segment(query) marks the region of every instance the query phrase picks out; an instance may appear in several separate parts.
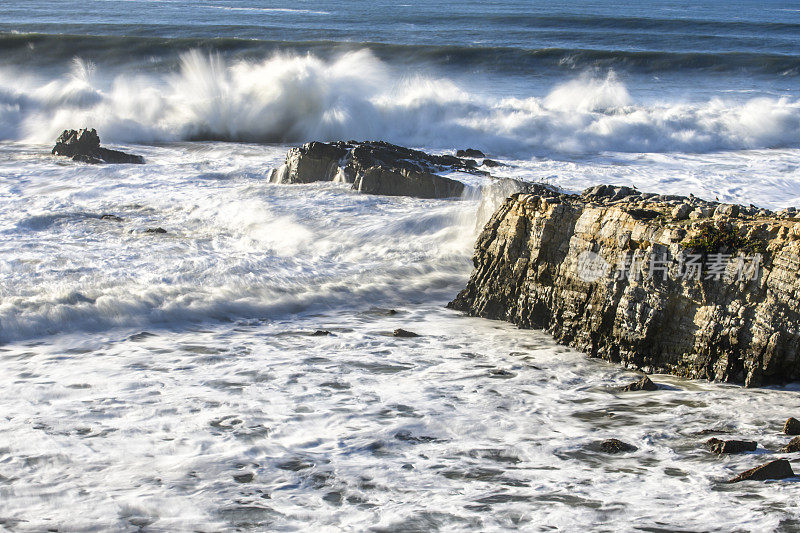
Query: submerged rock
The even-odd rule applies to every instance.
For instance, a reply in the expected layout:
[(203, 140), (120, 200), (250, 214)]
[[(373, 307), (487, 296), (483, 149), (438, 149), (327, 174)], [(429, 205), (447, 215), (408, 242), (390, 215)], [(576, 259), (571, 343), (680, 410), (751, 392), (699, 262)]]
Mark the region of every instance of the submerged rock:
[(800, 435), (800, 421), (793, 417), (790, 417), (785, 423), (783, 429), (783, 433), (789, 435)]
[(460, 171), (486, 175), (485, 171), (475, 169), (475, 164), (450, 155), (433, 155), (383, 142), (340, 142), (333, 143), (313, 142), (289, 150), (284, 165), (270, 172), (269, 181), (273, 183), (307, 183), (319, 181), (334, 181), (351, 183), (354, 190), (365, 193), (373, 194), (427, 198), (448, 198), (461, 196), (465, 189), (464, 183), (434, 174), (445, 171)]
[(800, 287), (800, 222), (753, 215), (710, 219), (693, 223), (672, 215), (676, 206), (687, 203), (712, 212), (717, 204), (694, 198), (643, 193), (633, 188), (599, 185), (576, 195), (544, 190), (513, 194), (497, 209), (477, 239), (472, 279), (448, 306), (474, 316), (511, 321), (521, 327), (547, 329), (557, 341), (597, 357), (651, 373), (669, 373), (683, 377), (712, 379), (755, 386), (800, 380), (800, 308), (796, 303)]
[(755, 481), (762, 481), (776, 479), (783, 479), (795, 476), (790, 463), (785, 459), (778, 459), (751, 469), (741, 473), (729, 480), (728, 483), (733, 483), (750, 480)]
[(621, 388), (622, 391), (654, 391), (658, 390), (658, 386), (650, 380), (648, 376), (645, 375), (638, 381), (630, 384)]
[(97, 164), (106, 163), (144, 164), (144, 159), (140, 156), (100, 147), (100, 139), (95, 129), (82, 129), (78, 130), (64, 130), (57, 140), (51, 154), (70, 157), (75, 161)]
[(706, 441), (706, 445), (712, 453), (723, 454), (736, 454), (755, 451), (757, 448), (757, 442), (753, 441), (727, 440), (727, 441), (715, 438), (712, 438)]
[(637, 447), (614, 438), (600, 442), (599, 447), (602, 452), (611, 454), (628, 453), (638, 450)]

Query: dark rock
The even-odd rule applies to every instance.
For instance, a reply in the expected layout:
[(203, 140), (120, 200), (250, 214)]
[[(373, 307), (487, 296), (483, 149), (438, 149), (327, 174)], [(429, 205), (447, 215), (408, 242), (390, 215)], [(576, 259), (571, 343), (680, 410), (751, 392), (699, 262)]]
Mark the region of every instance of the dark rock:
[(105, 163), (130, 164), (143, 164), (144, 160), (141, 156), (129, 154), (123, 152), (100, 147), (100, 139), (95, 129), (81, 129), (79, 130), (64, 130), (56, 142), (51, 154), (70, 157), (75, 161), (97, 164)]
[(112, 214), (102, 214), (100, 217), (101, 220), (108, 220), (112, 221), (121, 222), (124, 220), (120, 217)]
[(789, 443), (784, 447), (780, 451), (784, 453), (791, 453), (800, 452), (800, 436), (792, 438)]
[(476, 149), (469, 148), (462, 150), (457, 150), (456, 155), (457, 157), (476, 158), (484, 158), (485, 154), (481, 151)]
[(600, 442), (599, 447), (602, 452), (612, 454), (627, 453), (635, 451), (639, 448), (632, 445), (613, 438)]
[(762, 481), (776, 479), (783, 479), (795, 476), (790, 463), (785, 459), (778, 459), (751, 469), (741, 473), (729, 480), (728, 483), (733, 483), (750, 480), (755, 481)]
[(757, 442), (753, 441), (729, 440), (725, 441), (717, 438), (712, 438), (706, 441), (706, 445), (713, 453), (722, 454), (736, 454), (755, 451), (757, 447)]
[(332, 335), (332, 332), (327, 330), (316, 330), (315, 332), (311, 333), (311, 336), (328, 336)]
[(236, 482), (241, 483), (248, 483), (252, 482), (254, 478), (254, 474), (252, 473), (244, 473), (242, 474), (234, 475), (233, 478)]
[(488, 158), (483, 160), (482, 165), (491, 168), (495, 168), (503, 165), (500, 163), (494, 160)]
[(651, 381), (648, 376), (645, 375), (638, 381), (630, 384), (621, 388), (621, 391), (654, 391), (658, 390), (658, 386)]
[(402, 329), (396, 329), (393, 333), (394, 338), (395, 337), (408, 338), (419, 337), (420, 335), (416, 333)]
[(793, 417), (790, 417), (785, 423), (783, 429), (783, 433), (790, 435), (800, 435), (800, 421)]
[(149, 234), (166, 234), (167, 232), (166, 230), (160, 227), (155, 227), (157, 228), (149, 228), (144, 231), (144, 233)]
[(342, 141), (334, 143), (314, 142), (289, 150), (284, 165), (270, 172), (269, 181), (273, 183), (308, 183), (316, 181), (339, 181), (353, 184), (353, 189), (363, 193), (387, 195), (397, 195), (427, 198), (447, 198), (460, 196), (465, 188), (462, 182), (436, 175), (436, 172), (457, 170), (477, 174), (488, 174), (484, 171), (475, 169), (475, 162), (470, 163), (449, 155), (433, 155), (379, 141), (371, 142)]

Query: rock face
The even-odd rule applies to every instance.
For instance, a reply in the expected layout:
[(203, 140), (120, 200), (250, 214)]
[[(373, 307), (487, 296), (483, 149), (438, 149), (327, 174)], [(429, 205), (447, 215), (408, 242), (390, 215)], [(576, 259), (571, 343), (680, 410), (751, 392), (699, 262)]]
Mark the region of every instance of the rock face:
[(273, 183), (308, 183), (318, 181), (335, 181), (353, 184), (353, 189), (363, 193), (426, 198), (448, 198), (461, 196), (466, 187), (461, 182), (436, 175), (435, 172), (454, 170), (486, 175), (485, 171), (477, 170), (475, 162), (448, 155), (433, 155), (383, 142), (340, 142), (333, 143), (313, 142), (289, 150), (284, 165), (270, 172), (269, 181)]
[(97, 164), (110, 163), (144, 164), (144, 160), (141, 156), (129, 154), (123, 152), (100, 147), (100, 139), (95, 129), (82, 129), (78, 130), (64, 130), (56, 142), (51, 154), (70, 157), (75, 161)]
[(728, 481), (728, 483), (733, 483), (750, 480), (755, 481), (762, 481), (776, 479), (782, 479), (796, 477), (789, 461), (785, 459), (778, 459), (759, 466), (741, 473)]
[[(511, 321), (524, 328), (545, 328), (560, 342), (600, 358), (649, 372), (663, 372), (691, 378), (705, 378), (756, 386), (800, 379), (798, 348), (800, 342), (800, 224), (794, 219), (751, 207), (728, 208), (696, 198), (647, 194), (628, 187), (597, 186), (575, 196), (541, 188), (532, 194), (512, 194), (493, 215), (479, 236), (473, 261), (475, 269), (466, 287), (448, 306), (475, 316)], [(687, 210), (675, 208), (687, 204), (694, 218), (684, 219)]]

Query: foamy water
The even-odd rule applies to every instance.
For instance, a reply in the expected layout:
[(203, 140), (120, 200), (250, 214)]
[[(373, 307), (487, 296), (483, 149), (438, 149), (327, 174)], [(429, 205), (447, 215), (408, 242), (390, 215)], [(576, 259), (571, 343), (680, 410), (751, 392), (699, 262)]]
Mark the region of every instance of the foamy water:
[[(144, 529), (157, 531), (239, 529), (344, 529), (427, 530), (576, 528), (604, 524), (608, 530), (675, 529), (764, 530), (793, 527), (798, 519), (793, 481), (731, 486), (720, 483), (735, 473), (767, 460), (787, 439), (779, 434), (782, 420), (796, 412), (795, 389), (758, 390), (656, 377), (669, 388), (655, 393), (619, 394), (612, 388), (632, 381), (636, 375), (554, 344), (545, 334), (460, 315), (442, 307), (466, 283), (479, 213), (491, 212), (479, 197), (438, 201), (359, 195), (343, 184), (271, 185), (265, 173), (281, 161), (287, 147), (220, 143), (121, 146), (148, 158), (145, 166), (90, 166), (52, 158), (44, 145), (3, 144), (0, 187), (0, 339), (0, 367), (6, 400), (0, 435), (0, 518), (5, 528), (18, 531)], [(687, 168), (747, 184), (749, 175), (735, 163), (748, 160), (766, 172), (796, 152), (767, 151), (695, 156), (605, 154), (579, 160), (509, 160), (502, 172), (577, 188), (599, 181), (650, 183), (654, 188), (684, 193), (706, 187)], [(701, 431), (712, 427), (760, 442), (753, 455), (719, 458), (703, 450)], [(618, 458), (593, 451), (593, 443), (612, 436), (634, 444), (639, 451)], [(789, 203), (796, 193), (790, 179), (769, 196), (774, 204)], [(390, 335), (399, 326), (423, 335), (403, 340)], [(728, 190), (732, 199), (758, 193), (756, 187)], [(144, 233), (160, 226), (167, 234)]]

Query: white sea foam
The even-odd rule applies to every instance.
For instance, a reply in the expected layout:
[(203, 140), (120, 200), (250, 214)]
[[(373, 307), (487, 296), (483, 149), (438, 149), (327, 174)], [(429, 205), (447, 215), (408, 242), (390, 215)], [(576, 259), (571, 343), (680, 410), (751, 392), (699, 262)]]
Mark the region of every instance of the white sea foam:
[(380, 138), (401, 144), (445, 148), (477, 144), (500, 155), (519, 156), (532, 153), (669, 152), (705, 153), (710, 151), (800, 146), (800, 102), (794, 99), (757, 97), (749, 100), (715, 98), (698, 104), (670, 101), (641, 103), (613, 73), (604, 78), (583, 76), (553, 88), (545, 97), (502, 98), (476, 94), (446, 78), (429, 76), (402, 77), (367, 51), (358, 51), (327, 62), (313, 56), (278, 55), (260, 62), (233, 62), (195, 52), (184, 55), (178, 72), (159, 75), (123, 75), (109, 78), (78, 60), (69, 75), (44, 80), (4, 73), (0, 87), (0, 139), (48, 143), (64, 128), (87, 124), (97, 128), (108, 142), (172, 141), (202, 138), (262, 142), (302, 142), (312, 139)]

